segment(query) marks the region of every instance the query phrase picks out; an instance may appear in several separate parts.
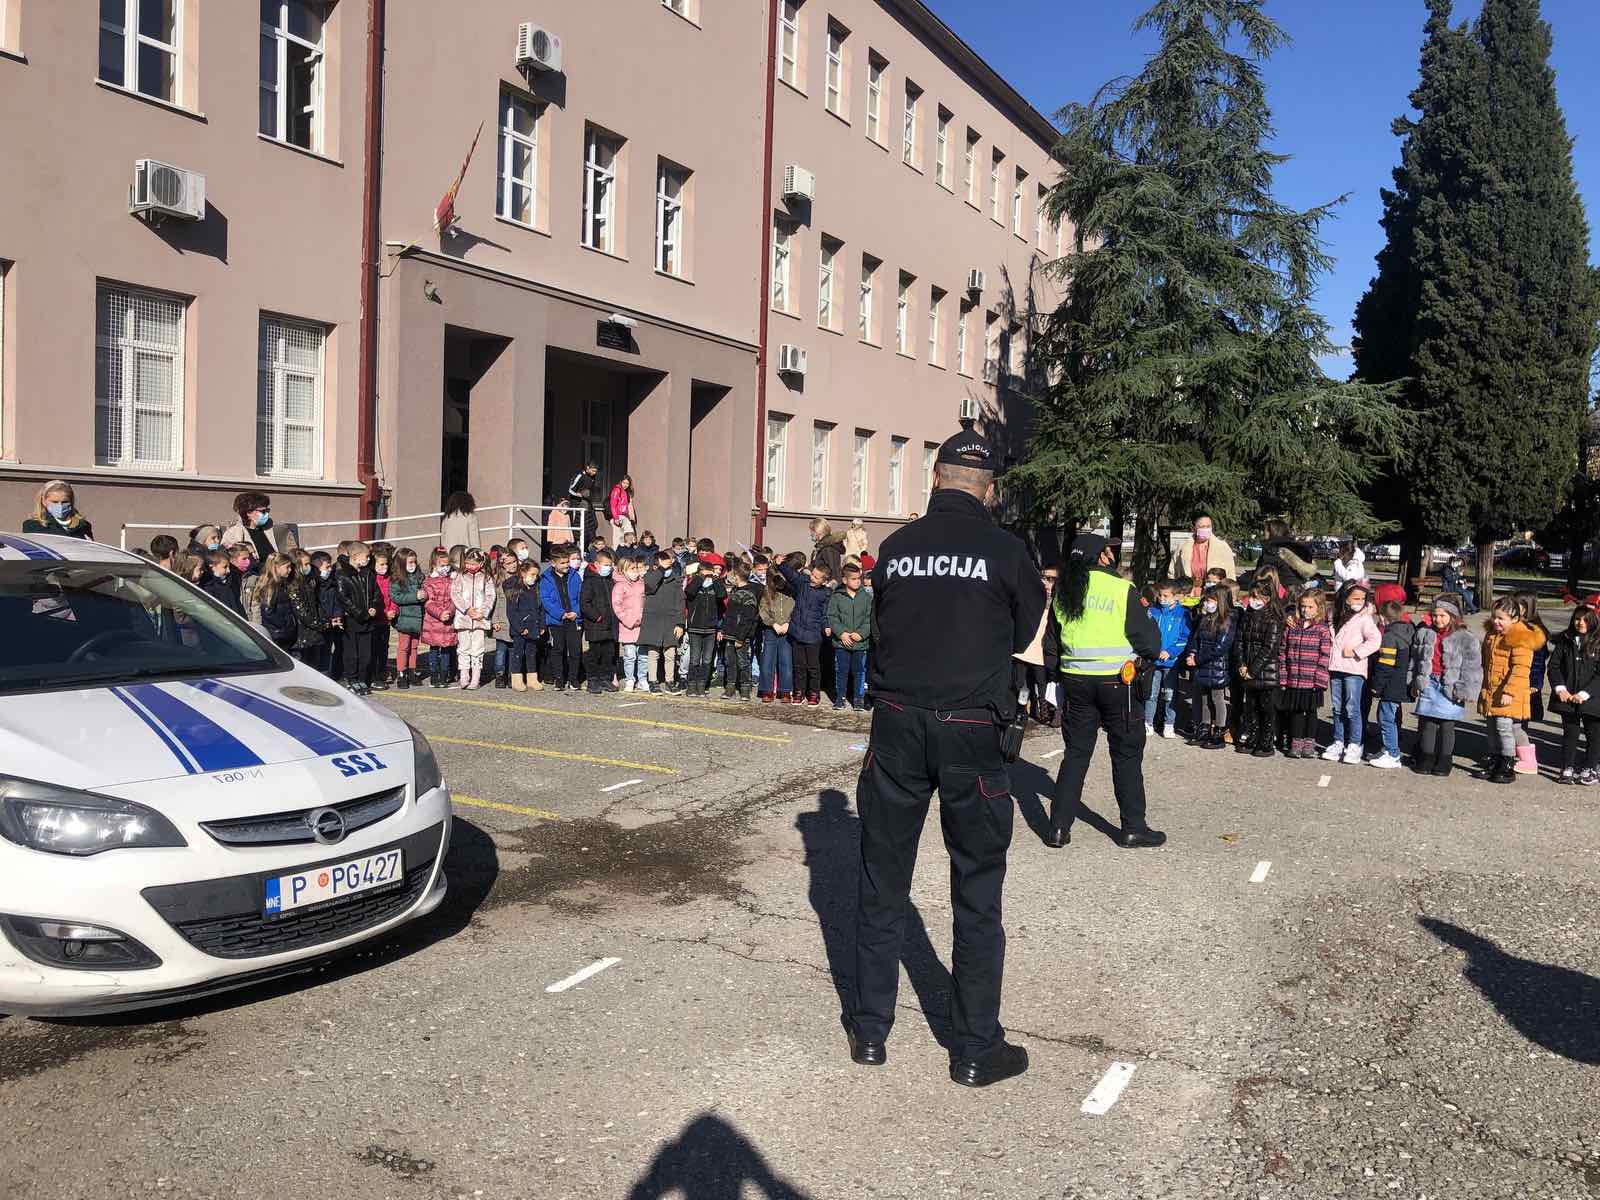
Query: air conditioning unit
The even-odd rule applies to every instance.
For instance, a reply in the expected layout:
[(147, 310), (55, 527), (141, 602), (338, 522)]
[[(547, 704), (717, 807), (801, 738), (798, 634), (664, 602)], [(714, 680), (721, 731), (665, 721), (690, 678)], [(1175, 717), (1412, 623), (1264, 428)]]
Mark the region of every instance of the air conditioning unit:
[(986, 274), (981, 268), (974, 268), (969, 271), (967, 283), (967, 291), (973, 293), (980, 293), (986, 288)]
[(960, 400), (958, 406), (958, 421), (972, 420), (976, 421), (980, 415), (978, 403), (972, 396), (963, 396)]
[(778, 359), (778, 370), (780, 374), (789, 374), (805, 376), (807, 368), (807, 352), (805, 348), (796, 345), (784, 343), (780, 345), (780, 351)]
[(205, 212), (205, 175), (152, 159), (139, 159), (135, 161), (133, 182), (130, 189), (129, 213), (153, 220), (168, 217), (194, 221), (203, 219)]
[(814, 173), (791, 163), (784, 168), (783, 185), (783, 195), (785, 200), (798, 198), (813, 202), (816, 194), (816, 178)]
[(562, 46), (560, 37), (543, 27), (532, 23), (520, 23), (518, 31), (516, 61), (517, 68), (546, 72), (559, 72), (562, 68)]

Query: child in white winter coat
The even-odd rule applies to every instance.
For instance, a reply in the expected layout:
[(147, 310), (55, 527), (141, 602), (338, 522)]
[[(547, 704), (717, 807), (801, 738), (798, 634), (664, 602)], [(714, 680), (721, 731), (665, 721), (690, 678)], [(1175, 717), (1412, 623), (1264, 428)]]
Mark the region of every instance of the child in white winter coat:
[(450, 580), (452, 598), (455, 608), (454, 626), (457, 634), (458, 658), (460, 679), (458, 686), (463, 689), (474, 689), (480, 686), (480, 676), (496, 598), (496, 588), (485, 566), (487, 558), (481, 549), (472, 546), (463, 554), (462, 571)]

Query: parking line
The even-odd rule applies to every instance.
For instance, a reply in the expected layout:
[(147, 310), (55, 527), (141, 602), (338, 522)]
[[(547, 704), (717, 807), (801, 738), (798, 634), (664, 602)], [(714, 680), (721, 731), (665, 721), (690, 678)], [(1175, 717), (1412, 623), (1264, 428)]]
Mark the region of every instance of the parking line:
[(642, 706), (649, 702), (643, 701), (633, 701), (617, 705), (618, 709)]
[(1320, 788), (1327, 788), (1329, 785), (1331, 780), (1331, 776), (1326, 774), (1319, 777), (1317, 786)]
[(585, 721), (612, 722), (703, 734), (712, 736), (782, 745), (789, 744), (792, 739), (786, 736), (760, 735), (689, 724), (577, 711), (559, 710), (499, 701), (470, 699), (451, 696), (422, 695), (392, 692), (384, 698), (401, 700), (438, 702), (581, 719)]
[(609, 793), (630, 786), (643, 783), (643, 779), (631, 779), (600, 788), (603, 793)]
[(1041, 761), (1052, 759), (1063, 754), (1066, 746), (1062, 746), (1042, 755)]
[(469, 806), (508, 812), (549, 819), (559, 819), (560, 813), (502, 802), (452, 794), (452, 802)]
[(600, 959), (565, 979), (546, 987), (545, 992), (553, 994), (563, 992), (619, 963), (622, 959), (615, 957), (608, 957)]
[(1136, 1068), (1136, 1064), (1114, 1062), (1080, 1107), (1082, 1113), (1090, 1115), (1105, 1115), (1117, 1101)]
[(1271, 867), (1271, 863), (1267, 860), (1261, 860), (1256, 866), (1250, 878), (1249, 882), (1253, 884), (1259, 884), (1265, 882)]
[(435, 735), (431, 735), (429, 741), (436, 744), (454, 745), (519, 753), (548, 758), (641, 770), (659, 774), (676, 775), (681, 773), (676, 769), (629, 761), (597, 756), (549, 750), (539, 748)]

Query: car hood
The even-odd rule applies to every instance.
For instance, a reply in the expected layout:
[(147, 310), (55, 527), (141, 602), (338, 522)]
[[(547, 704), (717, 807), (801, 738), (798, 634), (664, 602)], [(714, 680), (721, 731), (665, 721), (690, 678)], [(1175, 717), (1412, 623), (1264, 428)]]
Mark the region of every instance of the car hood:
[(342, 755), (408, 740), (408, 727), (396, 716), (347, 692), (309, 668), (297, 663), (292, 671), (149, 682), (0, 697), (0, 770), (43, 782), (89, 790)]

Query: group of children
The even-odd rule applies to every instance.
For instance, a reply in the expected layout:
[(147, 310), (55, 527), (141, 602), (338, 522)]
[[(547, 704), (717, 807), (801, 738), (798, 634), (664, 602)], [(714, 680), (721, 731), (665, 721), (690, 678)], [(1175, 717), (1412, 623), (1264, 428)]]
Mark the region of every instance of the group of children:
[(720, 683), (725, 698), (818, 706), (822, 701), (825, 666), (832, 666), (834, 708), (864, 711), (872, 613), (870, 582), (859, 557), (843, 558), (839, 571), (798, 551), (780, 556), (763, 547), (723, 556), (709, 539), (657, 547), (652, 536), (629, 536), (614, 551), (598, 536), (583, 556), (572, 546), (555, 545), (542, 567), (522, 537), (485, 550), (461, 545), (419, 553), (385, 543), (341, 542), (336, 553), (296, 551), (257, 559), (247, 543), (184, 555), (173, 538), (155, 538), (149, 555), (265, 631), (279, 647), (359, 693), (420, 686), (528, 690), (627, 692), (661, 690), (702, 698)]
[[(1180, 584), (1164, 579), (1146, 591), (1145, 600), (1163, 637), (1145, 708), (1147, 733), (1178, 737), (1176, 695), (1185, 686), (1193, 713), (1187, 738), (1190, 745), (1263, 757), (1313, 758), (1393, 770), (1403, 765), (1400, 742), (1402, 707), (1413, 705), (1419, 729), (1411, 765), (1418, 772), (1444, 777), (1451, 773), (1456, 726), (1474, 711), (1485, 719), (1489, 750), (1482, 772), (1488, 781), (1510, 785), (1518, 774), (1538, 774), (1538, 764), (1528, 725), (1544, 716), (1543, 690), (1547, 680), (1563, 732), (1560, 783), (1600, 785), (1600, 596), (1576, 606), (1565, 632), (1553, 637), (1540, 618), (1535, 594), (1524, 592), (1495, 599), (1481, 639), (1465, 626), (1462, 597), (1446, 593), (1413, 620), (1399, 585), (1349, 581), (1333, 594), (1316, 582), (1288, 591), (1270, 565), (1237, 584), (1213, 570), (1197, 595), (1180, 596)], [(1319, 751), (1316, 740), (1317, 716), (1326, 698), (1332, 703), (1332, 741)], [(1369, 716), (1376, 701), (1376, 736), (1370, 736)]]

